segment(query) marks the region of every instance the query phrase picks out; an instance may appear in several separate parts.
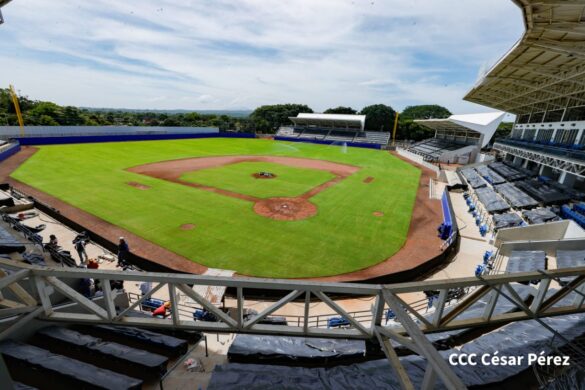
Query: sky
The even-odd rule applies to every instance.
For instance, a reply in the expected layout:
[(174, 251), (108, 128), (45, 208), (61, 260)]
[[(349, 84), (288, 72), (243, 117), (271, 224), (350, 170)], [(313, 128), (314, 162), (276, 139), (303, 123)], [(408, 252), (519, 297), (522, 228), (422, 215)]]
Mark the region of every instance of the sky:
[(523, 34), (522, 12), (509, 0), (182, 0), (104, 0), (78, 1), (14, 0), (2, 9), (5, 21), (0, 27), (0, 87), (13, 83), (19, 92), (32, 98), (72, 106), (147, 109), (252, 109), (263, 104), (296, 103), (308, 104), (315, 112), (342, 105), (360, 109), (366, 105), (384, 103), (400, 111), (411, 104), (441, 104), (457, 114), (494, 111), (462, 100), (479, 75), (502, 57)]

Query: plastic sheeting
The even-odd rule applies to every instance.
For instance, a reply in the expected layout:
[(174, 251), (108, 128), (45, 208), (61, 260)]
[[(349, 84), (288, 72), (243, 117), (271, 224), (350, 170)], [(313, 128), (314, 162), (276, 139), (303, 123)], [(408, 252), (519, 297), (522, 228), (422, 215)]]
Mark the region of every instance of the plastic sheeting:
[(545, 251), (512, 251), (509, 256), (506, 268), (506, 272), (510, 273), (519, 272), (529, 272), (539, 270), (545, 270), (547, 264)]
[(17, 240), (14, 237), (4, 226), (0, 226), (0, 253), (4, 254), (9, 253), (17, 252), (21, 253), (25, 251), (25, 246)]
[(291, 337), (244, 335), (237, 335), (228, 351), (228, 359), (233, 362), (240, 362), (266, 364), (313, 366), (327, 366), (344, 362), (354, 362), (364, 358), (366, 351), (365, 340), (343, 340)]
[(520, 189), (525, 192), (531, 196), (535, 199), (546, 204), (558, 204), (568, 202), (571, 197), (563, 193), (556, 188), (550, 185), (541, 182), (537, 180), (526, 180), (513, 183)]
[(487, 183), (479, 176), (475, 170), (471, 168), (467, 168), (460, 171), (461, 175), (466, 179), (469, 184), (473, 189), (482, 188), (487, 186)]
[(52, 381), (59, 384), (63, 388), (122, 389), (140, 389), (143, 381), (107, 370), (57, 354), (48, 351), (31, 345), (13, 341), (5, 341), (0, 344), (0, 350), (14, 379), (26, 383), (38, 383), (40, 375), (46, 381)]
[(186, 353), (188, 348), (187, 341), (148, 330), (132, 327), (101, 325), (88, 327), (80, 327), (81, 332), (93, 335), (107, 340), (136, 346), (139, 348), (171, 357), (175, 357)]
[(68, 355), (67, 351), (74, 353), (79, 353), (83, 356), (89, 356), (100, 366), (105, 362), (106, 368), (118, 371), (115, 367), (118, 366), (134, 376), (137, 374), (142, 378), (147, 377), (161, 377), (166, 371), (166, 367), (169, 359), (163, 356), (139, 349), (116, 343), (105, 341), (92, 336), (83, 334), (73, 330), (61, 327), (49, 327), (39, 330), (35, 337), (35, 344), (39, 345), (56, 353), (62, 353)]
[[(556, 255), (557, 269), (570, 268), (581, 267), (585, 266), (585, 250), (557, 250)], [(574, 279), (574, 277), (562, 277), (560, 279), (562, 284), (568, 283)]]
[(491, 213), (495, 213), (509, 210), (510, 208), (509, 204), (505, 201), (495, 192), (490, 188), (479, 188), (475, 190), (479, 200), (484, 206), (487, 212)]
[(514, 167), (509, 166), (501, 162), (495, 162), (488, 164), (488, 166), (508, 181), (515, 181), (527, 178), (526, 177), (526, 174), (520, 171)]
[(506, 180), (501, 176), (491, 169), (486, 166), (479, 166), (475, 168), (479, 175), (483, 177), (487, 182), (493, 185), (501, 184), (506, 182)]
[(522, 212), (522, 216), (531, 224), (537, 224), (556, 221), (560, 221), (562, 219), (558, 215), (551, 210), (547, 208), (539, 208), (541, 209), (536, 209)]
[(517, 187), (510, 183), (499, 184), (493, 187), (512, 207), (517, 208), (531, 208), (537, 206), (539, 202), (522, 191), (517, 188)]
[(496, 230), (505, 228), (521, 226), (524, 222), (520, 216), (514, 213), (505, 213), (507, 214), (494, 215), (493, 218), (494, 227)]
[[(529, 353), (539, 354), (543, 351), (548, 354), (552, 351), (552, 347), (560, 347), (585, 333), (585, 313), (558, 317), (553, 317), (542, 319), (546, 324), (562, 334), (564, 339), (556, 337), (553, 345), (553, 334), (534, 320), (511, 323), (484, 335), (462, 346), (460, 350), (455, 349), (439, 352), (446, 361), (452, 355), (476, 353), (481, 357), (484, 353), (492, 354), (497, 351), (499, 356), (524, 356), (523, 365), (487, 366), (479, 358), (477, 366), (463, 365), (452, 366), (455, 372), (467, 386), (495, 385), (522, 372), (528, 368), (527, 357)], [(385, 389), (400, 389), (399, 383), (387, 360), (384, 359), (350, 365), (327, 368), (307, 368), (246, 364), (229, 364), (215, 367), (208, 389), (212, 390), (245, 388), (249, 390), (270, 388), (279, 389), (356, 389), (360, 390)], [(402, 364), (416, 388), (420, 388), (423, 380), (427, 362), (419, 356), (408, 356), (399, 358)], [(435, 385), (435, 389), (446, 389), (439, 379)]]

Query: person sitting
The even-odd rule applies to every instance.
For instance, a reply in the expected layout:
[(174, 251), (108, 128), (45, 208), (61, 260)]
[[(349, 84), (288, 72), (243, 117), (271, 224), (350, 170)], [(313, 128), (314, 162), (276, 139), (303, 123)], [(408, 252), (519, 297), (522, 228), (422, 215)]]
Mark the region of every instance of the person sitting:
[(49, 241), (46, 245), (45, 243), (45, 248), (49, 250), (58, 250), (59, 246), (57, 237), (53, 234), (52, 233), (49, 237)]
[(165, 318), (170, 314), (171, 303), (170, 301), (166, 301), (163, 305), (160, 306), (152, 312), (152, 316), (155, 317), (162, 318), (160, 317)]

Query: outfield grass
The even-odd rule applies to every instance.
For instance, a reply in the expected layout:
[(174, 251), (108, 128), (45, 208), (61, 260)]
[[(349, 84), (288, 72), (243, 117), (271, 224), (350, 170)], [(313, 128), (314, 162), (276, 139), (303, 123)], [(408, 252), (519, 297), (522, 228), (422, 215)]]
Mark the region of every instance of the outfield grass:
[[(408, 230), (420, 174), (419, 170), (385, 152), (363, 149), (338, 147), (264, 140), (205, 139), (195, 140), (157, 141), (45, 146), (13, 173), (13, 177), (92, 214), (192, 260), (210, 267), (229, 269), (248, 275), (285, 278), (328, 276), (358, 270), (383, 261), (402, 247)], [(361, 170), (310, 199), (319, 207), (318, 215), (305, 220), (293, 221), (278, 221), (265, 218), (254, 213), (250, 202), (151, 177), (128, 172), (126, 168), (164, 160), (220, 155), (267, 155), (319, 159), (359, 166)], [(217, 185), (237, 186), (239, 192), (269, 193), (270, 188), (254, 188), (258, 181), (235, 178), (238, 172), (230, 171), (230, 180)], [(291, 178), (290, 197), (302, 190), (307, 182), (294, 182)], [(126, 184), (133, 181), (150, 186), (150, 190), (141, 190)], [(178, 226), (189, 223), (197, 225), (194, 230), (181, 230)], [(286, 190), (286, 181), (283, 181), (278, 193)], [(372, 216), (375, 211), (384, 212), (384, 217)], [(362, 182), (369, 176), (375, 180), (368, 184)], [(312, 175), (320, 176), (323, 172), (310, 170)], [(223, 181), (210, 175), (206, 179)], [(315, 177), (315, 182), (328, 179)]]
[[(258, 162), (241, 162), (220, 167), (197, 170), (181, 176), (181, 180), (192, 182), (235, 192), (260, 198), (281, 197), (292, 197), (299, 196), (317, 186), (336, 177), (332, 173), (325, 171), (292, 167), (276, 163)], [(277, 176), (271, 179), (256, 179), (252, 175), (260, 172), (270, 172)]]

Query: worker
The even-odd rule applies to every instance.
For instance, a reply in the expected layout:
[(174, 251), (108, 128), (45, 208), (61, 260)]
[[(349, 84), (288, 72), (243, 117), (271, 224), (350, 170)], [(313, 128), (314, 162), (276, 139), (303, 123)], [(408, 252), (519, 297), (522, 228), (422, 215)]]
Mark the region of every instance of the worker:
[(88, 239), (86, 232), (82, 232), (76, 236), (73, 241), (74, 247), (78, 254), (80, 259), (80, 262), (83, 263), (88, 260), (88, 256), (86, 252), (85, 248), (89, 241), (89, 237)]
[(119, 267), (123, 267), (127, 262), (130, 251), (129, 247), (124, 237), (120, 237), (119, 239), (118, 250), (118, 265)]
[(155, 317), (159, 317), (166, 318), (170, 313), (171, 303), (170, 301), (166, 301), (163, 305), (160, 306), (152, 312), (152, 316)]

